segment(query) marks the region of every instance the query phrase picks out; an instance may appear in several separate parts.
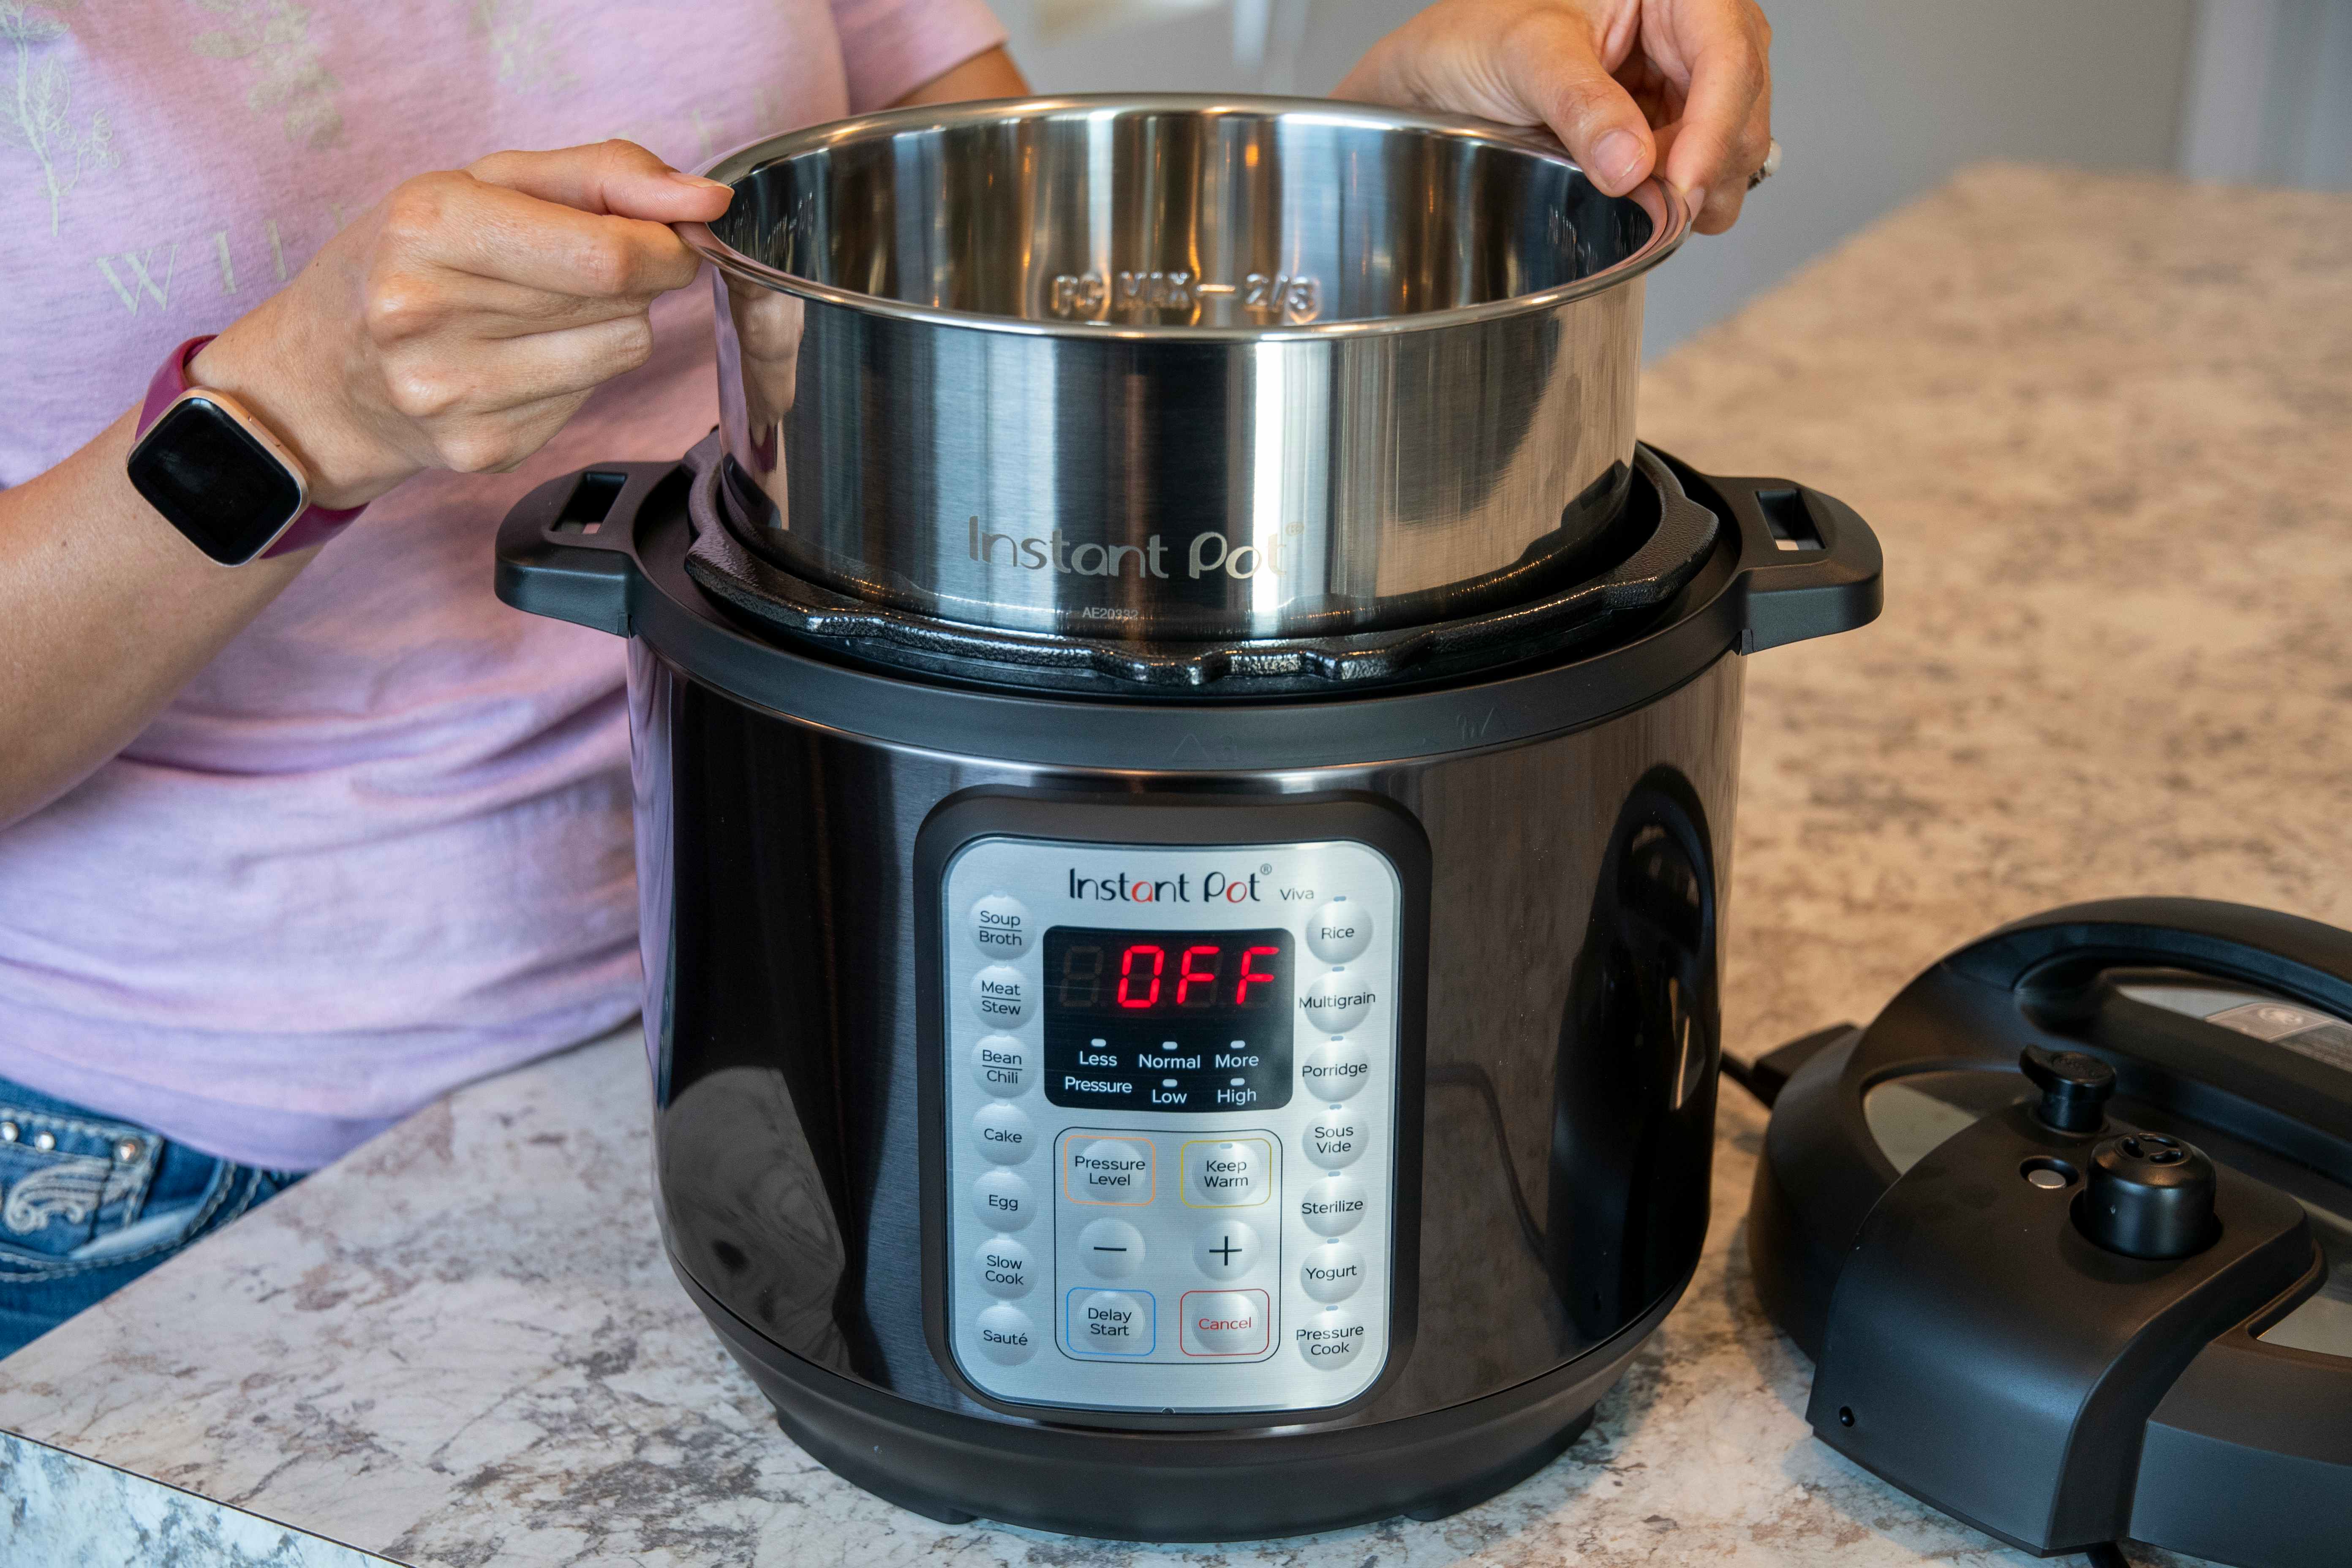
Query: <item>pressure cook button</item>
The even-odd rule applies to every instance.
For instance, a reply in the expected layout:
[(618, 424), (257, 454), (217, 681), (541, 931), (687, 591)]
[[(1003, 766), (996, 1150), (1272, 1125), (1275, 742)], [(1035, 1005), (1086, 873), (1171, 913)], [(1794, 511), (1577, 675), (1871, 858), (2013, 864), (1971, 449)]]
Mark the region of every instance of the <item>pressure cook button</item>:
[(1307, 1159), (1321, 1169), (1337, 1171), (1353, 1163), (1362, 1152), (1365, 1131), (1360, 1119), (1345, 1111), (1337, 1111), (1311, 1119), (1303, 1136)]
[(972, 1204), (978, 1216), (997, 1229), (1009, 1231), (1024, 1228), (1034, 1216), (1035, 1204), (1029, 1183), (1010, 1170), (993, 1170), (980, 1177), (973, 1184)]
[(1307, 1312), (1291, 1328), (1291, 1337), (1299, 1355), (1311, 1365), (1329, 1371), (1349, 1364), (1363, 1349), (1368, 1336), (1364, 1323), (1356, 1314), (1343, 1307), (1331, 1307), (1318, 1312)]
[(1186, 1205), (1195, 1207), (1226, 1207), (1253, 1206), (1265, 1203), (1271, 1190), (1271, 1149), (1266, 1140), (1250, 1138), (1232, 1140), (1204, 1140), (1187, 1142), (1183, 1146)]
[(1154, 1194), (1153, 1147), (1148, 1138), (1072, 1138), (1065, 1144), (1065, 1192), (1072, 1203), (1136, 1206), (1150, 1204)]
[(1355, 1294), (1363, 1283), (1364, 1265), (1360, 1253), (1349, 1244), (1334, 1239), (1307, 1249), (1299, 1272), (1300, 1286), (1312, 1300), (1328, 1304), (1339, 1302)]
[(973, 942), (984, 953), (1002, 958), (1017, 956), (1028, 951), (1033, 943), (1033, 924), (1028, 910), (1018, 900), (1000, 891), (982, 898), (971, 909), (970, 929)]
[(1235, 1219), (1213, 1223), (1199, 1233), (1194, 1245), (1194, 1258), (1201, 1271), (1211, 1279), (1223, 1280), (1237, 1279), (1248, 1273), (1255, 1266), (1259, 1254), (1258, 1237), (1252, 1227)]
[(1146, 1252), (1144, 1237), (1135, 1226), (1118, 1219), (1102, 1218), (1087, 1225), (1078, 1240), (1079, 1259), (1088, 1271), (1102, 1278), (1123, 1278), (1135, 1272), (1143, 1263)]
[(973, 1077), (984, 1092), (1009, 1099), (1024, 1093), (1033, 1079), (1034, 1055), (1030, 1047), (1013, 1037), (993, 1033), (982, 1038), (973, 1047), (971, 1058)]
[(1025, 1296), (1033, 1288), (1035, 1277), (1032, 1257), (1025, 1244), (1012, 1237), (995, 1236), (982, 1244), (973, 1256), (982, 1287), (991, 1294), (1006, 1300)]
[(1371, 922), (1362, 907), (1342, 899), (1323, 904), (1309, 920), (1306, 929), (1306, 944), (1314, 956), (1328, 963), (1347, 963), (1360, 956), (1369, 947), (1372, 934)]
[(973, 1131), (984, 1156), (995, 1163), (1008, 1165), (1020, 1163), (1030, 1156), (1035, 1139), (1029, 1117), (1016, 1106), (1000, 1101), (984, 1106), (973, 1118)]
[(1034, 1005), (1034, 987), (1021, 971), (1005, 964), (993, 964), (978, 971), (971, 983), (971, 997), (974, 1011), (982, 1022), (1001, 1028), (1019, 1025), (1031, 1016)]
[(1150, 1296), (1140, 1291), (1098, 1290), (1074, 1293), (1070, 1309), (1069, 1334), (1072, 1349), (1079, 1353), (1137, 1356), (1150, 1354), (1155, 1338)]
[(1379, 998), (1376, 993), (1355, 975), (1343, 970), (1327, 973), (1311, 982), (1301, 993), (1299, 1005), (1313, 1026), (1336, 1034), (1343, 1033), (1360, 1022)]
[(1367, 1198), (1361, 1184), (1349, 1175), (1334, 1174), (1315, 1182), (1306, 1189), (1299, 1202), (1300, 1217), (1309, 1229), (1323, 1237), (1339, 1236), (1352, 1230), (1361, 1220), (1366, 1211)]
[(1310, 1096), (1328, 1103), (1349, 1099), (1362, 1088), (1370, 1072), (1370, 1059), (1365, 1048), (1353, 1041), (1339, 1040), (1318, 1043), (1302, 1055), (1299, 1069), (1300, 1082)]
[(1188, 1355), (1263, 1355), (1270, 1347), (1270, 1315), (1267, 1293), (1253, 1290), (1207, 1290), (1184, 1292), (1179, 1300), (1181, 1318), (1181, 1349)]
[(975, 1324), (982, 1352), (992, 1361), (1007, 1365), (1020, 1364), (1030, 1358), (1035, 1348), (1034, 1329), (1029, 1316), (1016, 1308), (1001, 1302), (983, 1310), (978, 1316)]

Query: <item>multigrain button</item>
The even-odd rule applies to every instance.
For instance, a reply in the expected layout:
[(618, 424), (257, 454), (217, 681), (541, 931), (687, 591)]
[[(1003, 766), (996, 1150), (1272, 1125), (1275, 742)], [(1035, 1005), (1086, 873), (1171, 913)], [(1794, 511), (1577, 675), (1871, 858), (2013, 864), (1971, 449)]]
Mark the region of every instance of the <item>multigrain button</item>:
[(1363, 1047), (1349, 1040), (1333, 1040), (1318, 1043), (1301, 1055), (1299, 1068), (1300, 1084), (1310, 1097), (1331, 1104), (1354, 1096), (1370, 1078), (1370, 1057)]
[(1034, 1079), (1034, 1055), (1030, 1047), (1013, 1037), (992, 1033), (977, 1041), (970, 1056), (973, 1079), (983, 1090), (994, 1096), (1011, 1099), (1024, 1092)]
[(1271, 1191), (1271, 1147), (1265, 1139), (1247, 1138), (1230, 1140), (1197, 1140), (1183, 1144), (1185, 1203), (1192, 1207), (1241, 1207), (1265, 1204)]
[(1014, 1299), (1027, 1295), (1034, 1287), (1035, 1277), (1033, 1258), (1025, 1244), (1012, 1237), (996, 1236), (982, 1243), (974, 1255), (974, 1260), (983, 1289), (999, 1298)]
[(977, 1317), (975, 1325), (982, 1353), (999, 1364), (1014, 1365), (1029, 1360), (1035, 1348), (1033, 1323), (1027, 1314), (1009, 1304), (1000, 1303), (983, 1310)]
[(970, 996), (974, 1014), (985, 1024), (1000, 1028), (1013, 1026), (1028, 1019), (1034, 1007), (1034, 986), (1019, 970), (1005, 964), (993, 964), (978, 971), (971, 983)]
[(1088, 1224), (1080, 1234), (1077, 1246), (1079, 1259), (1087, 1271), (1103, 1278), (1123, 1278), (1134, 1273), (1145, 1261), (1146, 1247), (1143, 1236), (1135, 1226), (1118, 1219), (1102, 1218)]
[(1335, 1034), (1344, 1033), (1362, 1019), (1379, 999), (1376, 992), (1354, 973), (1342, 970), (1323, 974), (1306, 986), (1300, 995), (1300, 1006), (1313, 1026)]
[(1034, 928), (1028, 910), (1017, 900), (1000, 892), (982, 898), (971, 909), (969, 929), (973, 943), (983, 953), (999, 958), (1015, 957), (1026, 952), (1032, 944)]
[(1251, 1226), (1237, 1220), (1221, 1220), (1203, 1228), (1197, 1236), (1193, 1248), (1196, 1264), (1202, 1273), (1213, 1279), (1226, 1280), (1241, 1278), (1254, 1268), (1259, 1256), (1258, 1237)]
[(972, 1205), (979, 1217), (997, 1229), (1009, 1231), (1024, 1228), (1034, 1216), (1035, 1204), (1030, 1184), (1014, 1172), (1001, 1169), (989, 1172), (973, 1183)]
[(983, 1107), (973, 1118), (974, 1135), (984, 1156), (995, 1163), (1010, 1165), (1027, 1160), (1034, 1143), (1034, 1135), (1029, 1117), (1016, 1106), (1000, 1100)]
[(1307, 1249), (1299, 1268), (1300, 1286), (1312, 1300), (1328, 1304), (1341, 1301), (1355, 1294), (1363, 1283), (1364, 1263), (1359, 1249), (1336, 1238)]
[(1290, 1337), (1299, 1355), (1311, 1366), (1331, 1371), (1349, 1363), (1363, 1350), (1367, 1336), (1364, 1323), (1356, 1314), (1344, 1307), (1333, 1307), (1304, 1314), (1290, 1328)]
[(1073, 1292), (1070, 1309), (1069, 1339), (1073, 1351), (1086, 1354), (1141, 1356), (1150, 1354), (1155, 1339), (1150, 1296), (1139, 1291), (1099, 1290)]
[(1071, 1138), (1065, 1145), (1064, 1190), (1072, 1203), (1136, 1206), (1150, 1204), (1154, 1193), (1151, 1142), (1144, 1138), (1086, 1138), (1082, 1135)]
[(1345, 900), (1338, 900), (1323, 904), (1308, 921), (1306, 931), (1306, 944), (1316, 958), (1330, 963), (1347, 963), (1360, 956), (1370, 945), (1372, 934), (1371, 922), (1362, 907)]
[(1338, 1170), (1352, 1164), (1361, 1154), (1364, 1142), (1364, 1131), (1361, 1119), (1350, 1113), (1336, 1110), (1310, 1119), (1302, 1140), (1309, 1162), (1325, 1170)]
[(1308, 1186), (1301, 1196), (1298, 1206), (1302, 1222), (1311, 1230), (1323, 1237), (1339, 1236), (1352, 1230), (1363, 1219), (1368, 1201), (1362, 1185), (1354, 1179), (1340, 1173), (1321, 1178)]
[(1184, 1292), (1179, 1300), (1181, 1321), (1181, 1348), (1187, 1355), (1258, 1355), (1270, 1349), (1269, 1299), (1265, 1291), (1254, 1290), (1206, 1290)]

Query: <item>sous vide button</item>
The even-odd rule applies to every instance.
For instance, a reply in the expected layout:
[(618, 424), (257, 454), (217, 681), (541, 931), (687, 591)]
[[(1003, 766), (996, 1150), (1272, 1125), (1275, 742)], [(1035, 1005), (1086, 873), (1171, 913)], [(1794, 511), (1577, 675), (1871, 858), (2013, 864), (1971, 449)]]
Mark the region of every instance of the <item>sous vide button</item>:
[(1035, 1009), (1035, 987), (1021, 971), (1006, 964), (992, 964), (974, 974), (969, 992), (973, 1011), (983, 1023), (998, 1027), (1009, 1027), (1025, 1021)]

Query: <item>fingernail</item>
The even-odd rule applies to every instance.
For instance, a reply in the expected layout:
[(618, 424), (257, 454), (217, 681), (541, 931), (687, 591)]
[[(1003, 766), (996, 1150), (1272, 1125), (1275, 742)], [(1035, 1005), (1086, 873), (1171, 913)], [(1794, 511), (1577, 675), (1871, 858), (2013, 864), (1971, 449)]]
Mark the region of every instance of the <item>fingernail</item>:
[(681, 171), (671, 171), (668, 176), (671, 180), (692, 188), (706, 189), (732, 190), (725, 183), (706, 178)]
[(1630, 184), (1635, 178), (1643, 160), (1643, 147), (1640, 138), (1622, 129), (1608, 132), (1595, 145), (1592, 155), (1593, 172), (1612, 186)]

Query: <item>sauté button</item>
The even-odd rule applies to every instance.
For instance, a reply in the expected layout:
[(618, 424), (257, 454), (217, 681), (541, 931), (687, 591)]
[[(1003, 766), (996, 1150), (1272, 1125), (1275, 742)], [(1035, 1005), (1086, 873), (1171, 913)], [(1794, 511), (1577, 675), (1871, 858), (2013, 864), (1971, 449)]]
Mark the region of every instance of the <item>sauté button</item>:
[(1035, 1346), (1033, 1324), (1026, 1313), (1008, 1304), (999, 1303), (982, 1310), (975, 1322), (982, 1353), (999, 1364), (1013, 1365), (1026, 1362), (1034, 1352)]
[(1361, 1320), (1346, 1308), (1334, 1307), (1304, 1314), (1292, 1327), (1290, 1336), (1298, 1354), (1311, 1365), (1328, 1371), (1349, 1363), (1364, 1348), (1368, 1333)]
[(1361, 1089), (1370, 1074), (1370, 1058), (1363, 1047), (1350, 1040), (1320, 1041), (1302, 1054), (1299, 1068), (1300, 1084), (1311, 1097), (1328, 1103), (1349, 1099)]
[(974, 944), (984, 953), (1001, 958), (1019, 956), (1032, 946), (1034, 927), (1028, 910), (1019, 900), (1003, 893), (993, 893), (977, 901), (971, 910), (969, 929)]
[(1002, 1028), (1020, 1024), (1030, 1016), (1034, 1005), (1034, 988), (1019, 970), (1005, 964), (992, 964), (979, 971), (972, 979), (970, 994), (974, 1012), (985, 1023)]
[(1299, 1200), (1299, 1214), (1304, 1224), (1317, 1234), (1327, 1237), (1341, 1235), (1352, 1230), (1362, 1219), (1368, 1204), (1364, 1189), (1354, 1178), (1337, 1173), (1310, 1184)]
[(1025, 1161), (1034, 1147), (1034, 1136), (1029, 1117), (1016, 1106), (1000, 1101), (983, 1107), (973, 1118), (973, 1131), (984, 1157), (996, 1163), (1010, 1165)]
[(1074, 1203), (1135, 1206), (1148, 1205), (1153, 1197), (1152, 1143), (1145, 1138), (1071, 1138), (1065, 1143), (1065, 1192)]
[(1150, 1296), (1135, 1291), (1098, 1290), (1074, 1294), (1070, 1309), (1070, 1341), (1072, 1349), (1081, 1353), (1141, 1356), (1150, 1353), (1155, 1339)]
[(1359, 1250), (1343, 1241), (1330, 1240), (1307, 1249), (1299, 1269), (1300, 1286), (1312, 1300), (1328, 1304), (1346, 1300), (1362, 1287), (1365, 1265)]
[(974, 1211), (983, 1221), (999, 1229), (1010, 1231), (1024, 1228), (1034, 1215), (1034, 1199), (1029, 1184), (1013, 1172), (1000, 1169), (989, 1172), (973, 1183), (972, 1198)]
[(1351, 973), (1342, 970), (1321, 975), (1306, 986), (1300, 995), (1300, 1006), (1313, 1026), (1335, 1034), (1343, 1033), (1360, 1021), (1379, 998), (1376, 993)]
[(974, 1080), (989, 1094), (1010, 1099), (1024, 1093), (1033, 1079), (1034, 1056), (1031, 1047), (1014, 1037), (993, 1033), (977, 1041), (970, 1056)]
[(999, 1298), (1013, 1299), (1027, 1295), (1035, 1282), (1032, 1256), (1024, 1244), (1012, 1237), (1000, 1236), (990, 1238), (975, 1251), (974, 1259), (983, 1289)]
[(1184, 1143), (1185, 1203), (1193, 1207), (1226, 1207), (1251, 1206), (1265, 1203), (1270, 1192), (1271, 1150), (1266, 1140), (1247, 1138), (1232, 1140), (1197, 1140)]
[(1208, 1226), (1198, 1234), (1194, 1247), (1194, 1258), (1201, 1271), (1211, 1279), (1223, 1280), (1237, 1279), (1254, 1268), (1259, 1255), (1259, 1240), (1253, 1227), (1237, 1220), (1223, 1220)]
[(1102, 1218), (1088, 1224), (1080, 1234), (1078, 1244), (1079, 1259), (1090, 1273), (1105, 1278), (1121, 1278), (1134, 1273), (1144, 1262), (1146, 1248), (1143, 1235), (1133, 1226), (1118, 1219)]
[(1371, 921), (1362, 907), (1342, 899), (1323, 904), (1307, 921), (1305, 942), (1314, 956), (1328, 963), (1347, 963), (1360, 956), (1369, 947), (1372, 934)]
[(1203, 1291), (1184, 1292), (1179, 1300), (1182, 1322), (1181, 1346), (1185, 1353), (1198, 1355), (1262, 1354), (1270, 1348), (1270, 1329), (1267, 1294), (1259, 1290)]
[(1312, 1163), (1326, 1170), (1338, 1170), (1352, 1164), (1361, 1154), (1364, 1142), (1364, 1131), (1360, 1118), (1343, 1111), (1336, 1111), (1310, 1118), (1303, 1138), (1307, 1156)]

